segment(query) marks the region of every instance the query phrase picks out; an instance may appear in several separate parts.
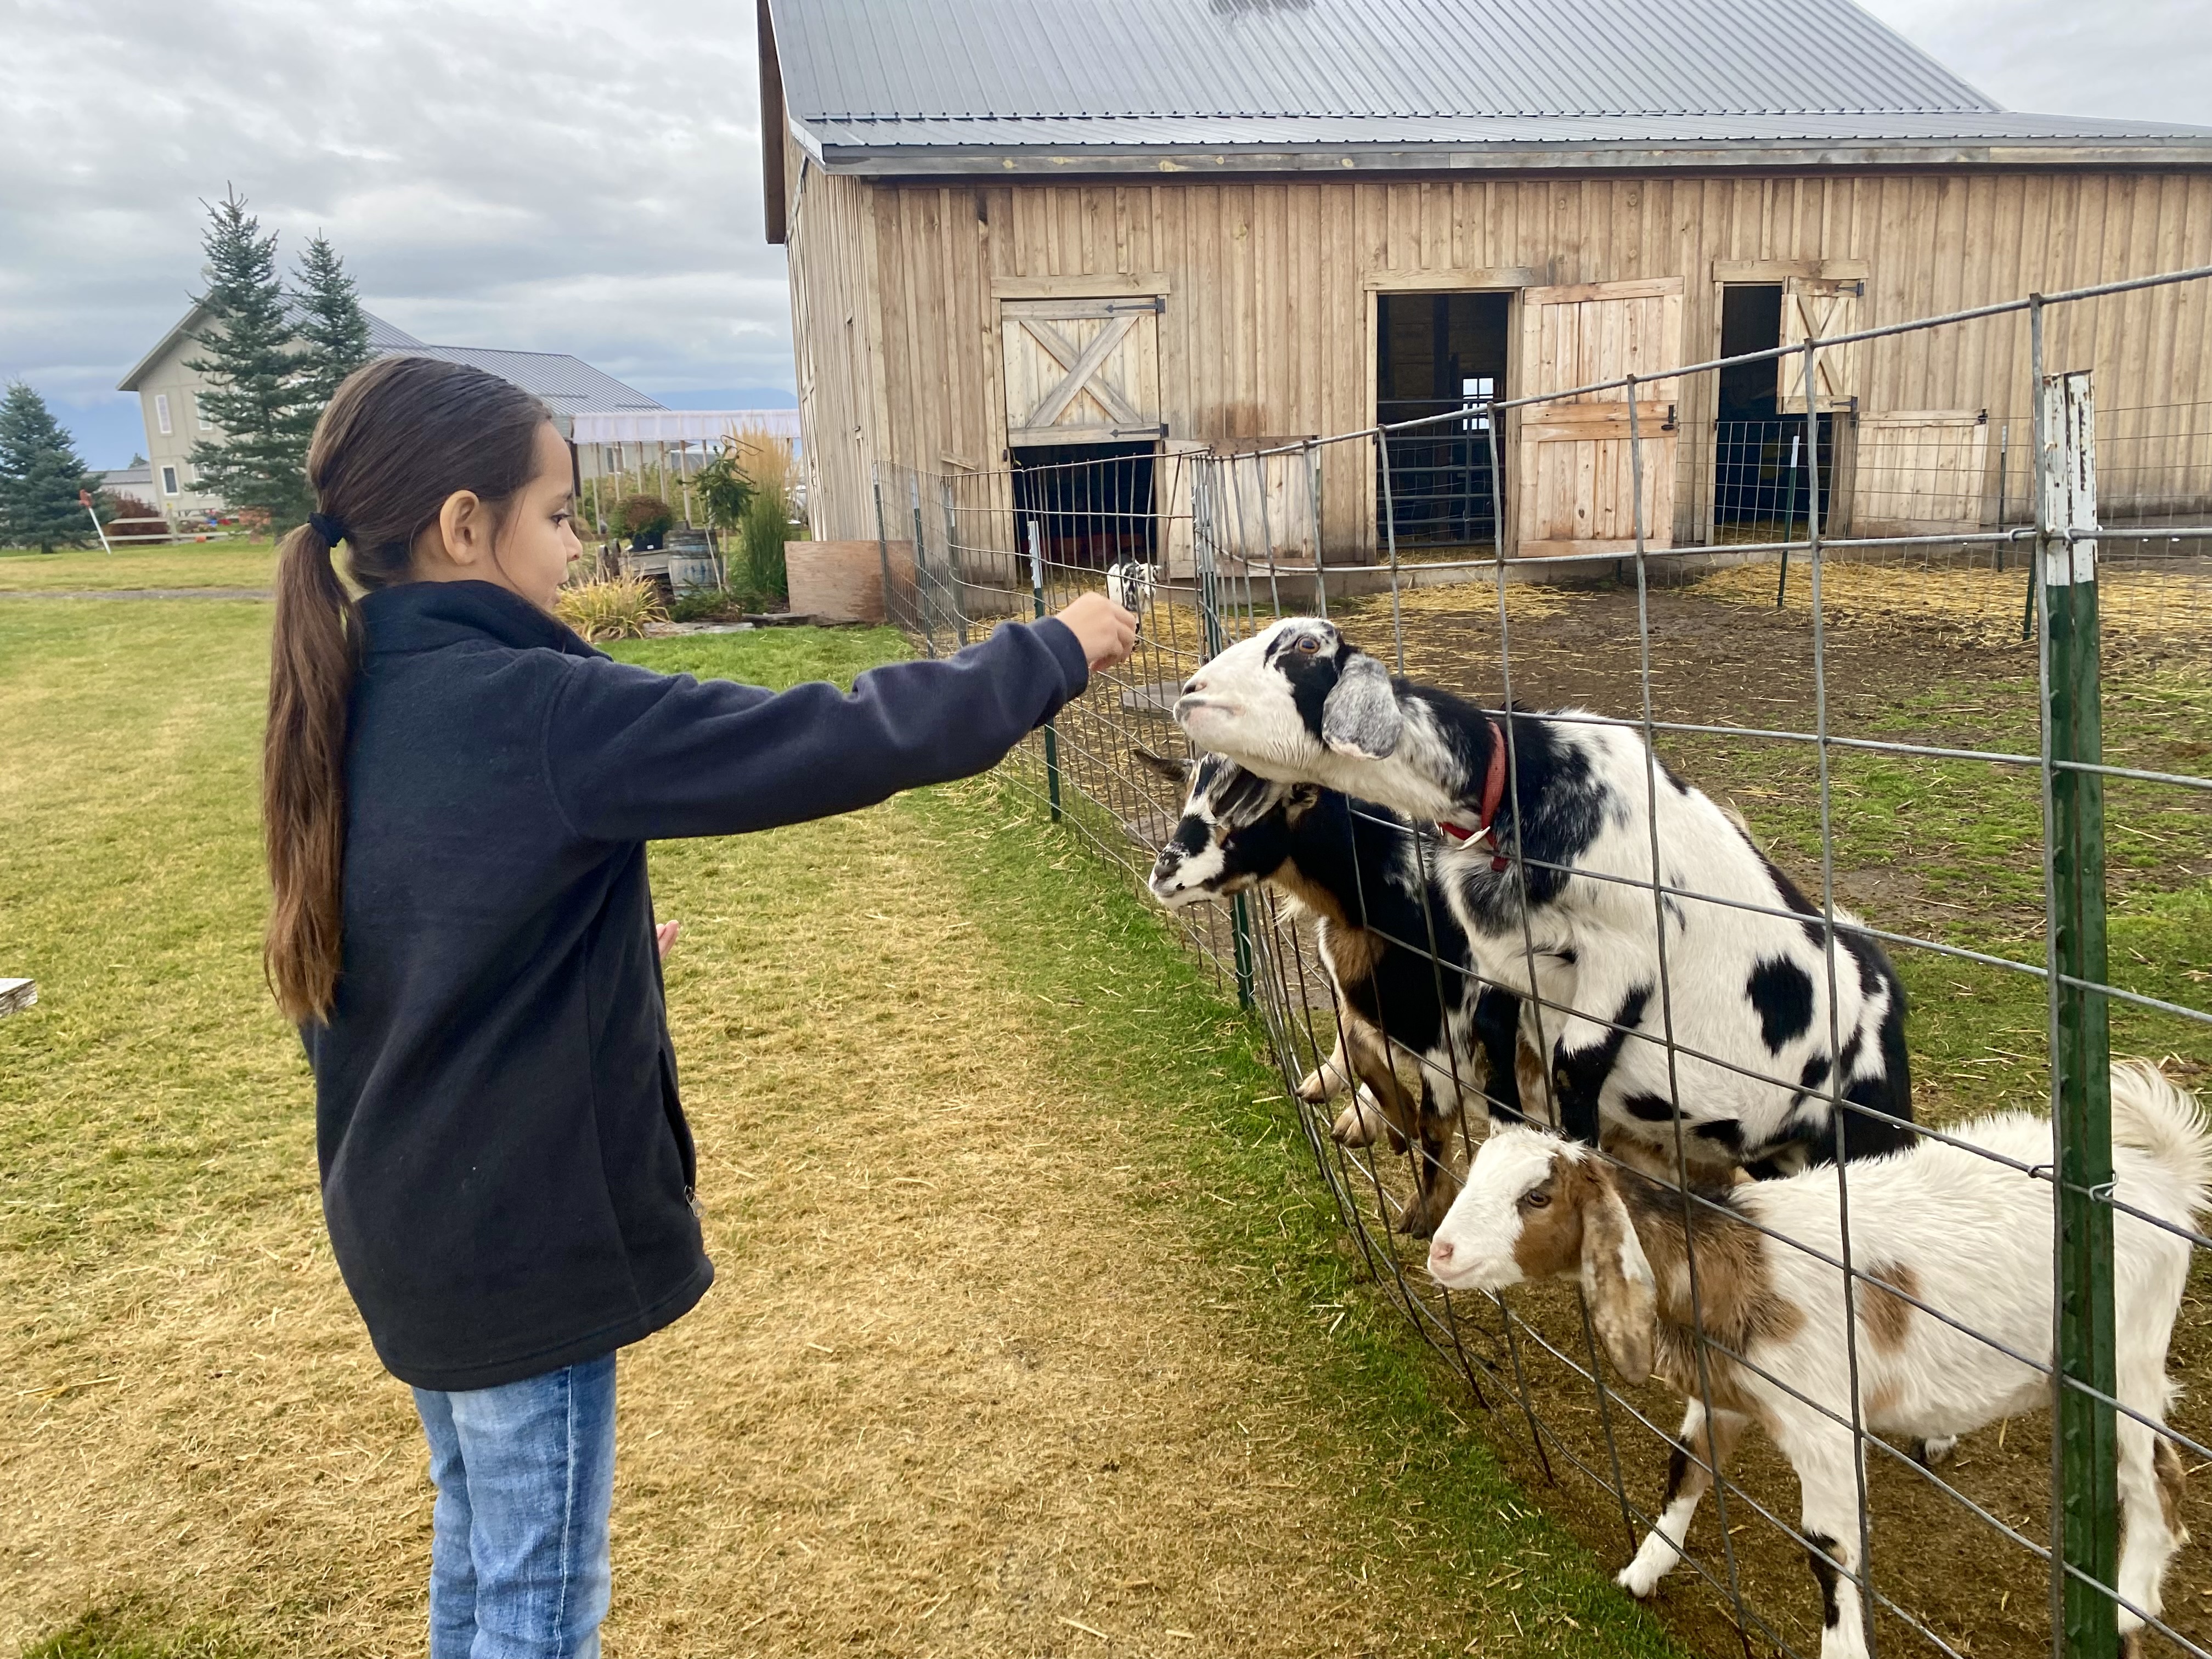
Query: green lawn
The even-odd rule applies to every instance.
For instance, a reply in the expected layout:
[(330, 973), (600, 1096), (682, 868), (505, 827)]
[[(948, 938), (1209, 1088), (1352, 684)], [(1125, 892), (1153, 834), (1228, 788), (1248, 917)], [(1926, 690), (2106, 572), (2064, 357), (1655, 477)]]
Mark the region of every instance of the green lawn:
[[(989, 779), (827, 824), (654, 849), (657, 906), (687, 924), (668, 976), (718, 1289), (675, 1330), (627, 1354), (610, 1656), (680, 1652), (1028, 1654), (1115, 1652), (1665, 1655), (1668, 1639), (1502, 1476), (1459, 1388), (1356, 1271), (1251, 1025), (1223, 1005), (1127, 886)], [(428, 1510), (405, 1395), (375, 1367), (331, 1265), (314, 1199), (309, 1080), (260, 983), (257, 944), (264, 900), (253, 815), (269, 608), (250, 603), (1, 604), (0, 973), (35, 973), (41, 1004), (0, 1026), (0, 1650), (50, 1659), (208, 1659), (405, 1651), (417, 1643)], [(775, 684), (851, 672), (904, 648), (893, 633), (788, 631), (626, 646), (630, 659)]]
[(119, 544), (109, 554), (96, 547), (43, 554), (26, 550), (0, 550), (0, 592), (216, 587), (267, 589), (274, 579), (275, 544), (224, 539), (204, 543), (139, 547)]

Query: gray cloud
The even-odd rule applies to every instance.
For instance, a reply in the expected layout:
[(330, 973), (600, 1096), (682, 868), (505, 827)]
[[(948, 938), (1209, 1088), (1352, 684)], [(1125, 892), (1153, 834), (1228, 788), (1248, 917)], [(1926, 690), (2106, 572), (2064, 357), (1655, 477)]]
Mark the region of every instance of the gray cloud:
[[(0, 106), (0, 375), (23, 374), (86, 424), (94, 459), (121, 459), (89, 438), (101, 407), (129, 413), (106, 389), (182, 313), (198, 266), (199, 202), (234, 184), (292, 252), (319, 228), (333, 237), (379, 313), (430, 340), (574, 352), (648, 390), (792, 383), (783, 254), (762, 241), (751, 8), (746, 5), (551, 4), (549, 0), (356, 0), (346, 7), (260, 0), (0, 0), (0, 46), (10, 86)], [(1874, 0), (1873, 9), (2004, 104), (2063, 113), (2147, 115), (2212, 125), (2212, 40), (2201, 0), (2136, 0), (2089, 8), (2063, 0)]]
[(2108, 0), (2084, 6), (2072, 0), (1859, 0), (1867, 9), (2004, 106), (2038, 112), (2156, 119), (2212, 126), (2212, 19), (2203, 0)]
[(198, 279), (201, 202), (234, 185), (292, 254), (319, 228), (331, 234), (378, 314), (429, 340), (571, 352), (653, 390), (791, 383), (783, 253), (763, 241), (751, 9), (741, 6), (564, 5), (500, 0), (469, 6), (373, 0), (338, 8), (283, 1), (0, 0), (11, 94), (0, 103), (0, 374), (23, 374), (62, 405), (95, 410), (107, 387), (181, 315)]

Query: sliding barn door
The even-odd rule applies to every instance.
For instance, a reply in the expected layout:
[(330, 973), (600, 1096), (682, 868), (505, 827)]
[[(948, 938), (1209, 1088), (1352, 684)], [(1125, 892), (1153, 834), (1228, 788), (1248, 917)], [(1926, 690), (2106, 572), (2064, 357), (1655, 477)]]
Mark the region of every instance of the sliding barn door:
[(1110, 299), (1001, 301), (1001, 340), (1010, 447), (1140, 441), (1164, 436), (1158, 362), (1158, 327), (1163, 301), (1152, 296)]
[[(1516, 553), (1524, 558), (1633, 550), (1636, 495), (1626, 390), (1617, 387), (1524, 407), (1519, 416)], [(1523, 290), (1522, 342), (1525, 396), (1564, 391), (1630, 374), (1653, 374), (1680, 364), (1684, 283), (1678, 277)], [(1646, 546), (1662, 549), (1673, 544), (1678, 382), (1656, 380), (1636, 388), (1635, 421), (1642, 443), (1642, 492)]]

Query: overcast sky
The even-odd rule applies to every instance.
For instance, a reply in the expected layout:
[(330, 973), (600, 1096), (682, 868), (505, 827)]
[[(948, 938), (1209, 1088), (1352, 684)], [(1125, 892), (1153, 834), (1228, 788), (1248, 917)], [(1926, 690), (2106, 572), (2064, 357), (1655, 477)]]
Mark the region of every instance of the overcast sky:
[[(331, 235), (377, 314), (431, 342), (568, 351), (663, 398), (792, 386), (783, 252), (762, 241), (751, 5), (738, 0), (684, 6), (508, 0), (352, 0), (343, 6), (265, 0), (0, 0), (0, 52), (9, 86), (0, 102), (0, 378), (25, 377), (54, 403), (94, 465), (119, 465), (137, 446), (136, 404), (112, 385), (179, 317), (198, 280), (201, 201), (234, 185), (292, 254), (317, 228)], [(2003, 104), (2038, 112), (2160, 118), (2212, 125), (2212, 33), (2201, 0), (1877, 0), (1871, 9)]]

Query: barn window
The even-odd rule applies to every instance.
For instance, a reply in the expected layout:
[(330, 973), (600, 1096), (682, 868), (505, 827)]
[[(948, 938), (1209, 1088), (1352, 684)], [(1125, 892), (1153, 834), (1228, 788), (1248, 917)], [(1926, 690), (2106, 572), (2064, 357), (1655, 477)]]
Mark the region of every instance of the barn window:
[(167, 394), (155, 394), (155, 407), (159, 432), (164, 435), (171, 435), (173, 429), (171, 410)]
[(1511, 296), (1498, 292), (1379, 294), (1376, 418), (1384, 424), (1425, 419), (1429, 423), (1389, 435), (1388, 479), (1377, 478), (1378, 534), (1382, 530), (1386, 481), (1398, 546), (1449, 548), (1490, 543), (1496, 535), (1488, 405), (1505, 380)]
[[(1803, 537), (1810, 509), (1812, 465), (1802, 402), (1785, 410), (1778, 392), (1783, 379), (1772, 358), (1719, 370), (1717, 418), (1713, 435), (1713, 516), (1717, 540), (1759, 541)], [(1771, 349), (1784, 343), (1784, 287), (1778, 284), (1731, 284), (1722, 289), (1721, 351), (1724, 357)], [(1832, 415), (1818, 415), (1819, 481), (1824, 502), (1829, 501), (1832, 476)]]
[(160, 469), (164, 495), (174, 496), (179, 494), (178, 471), (174, 466), (164, 465)]

